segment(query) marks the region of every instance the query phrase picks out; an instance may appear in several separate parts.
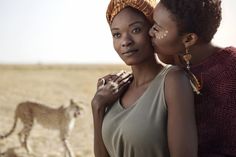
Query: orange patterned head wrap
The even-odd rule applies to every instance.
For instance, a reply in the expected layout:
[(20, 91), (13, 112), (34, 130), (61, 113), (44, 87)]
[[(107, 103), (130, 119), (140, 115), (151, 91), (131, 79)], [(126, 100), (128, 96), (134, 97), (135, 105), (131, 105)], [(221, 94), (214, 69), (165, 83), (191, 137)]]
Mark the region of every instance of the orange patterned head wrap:
[(111, 26), (111, 24), (115, 16), (122, 10), (126, 7), (128, 7), (128, 6), (136, 9), (140, 11), (146, 16), (148, 20), (152, 21), (152, 18), (153, 10), (156, 4), (156, 0), (111, 0), (109, 4), (107, 9), (106, 16), (108, 22)]

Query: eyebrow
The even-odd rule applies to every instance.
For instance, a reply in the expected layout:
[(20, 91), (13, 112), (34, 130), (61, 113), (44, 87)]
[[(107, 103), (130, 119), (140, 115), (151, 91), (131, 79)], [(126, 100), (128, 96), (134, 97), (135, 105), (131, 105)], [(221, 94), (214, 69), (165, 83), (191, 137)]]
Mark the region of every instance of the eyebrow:
[(111, 28), (111, 30), (120, 30), (117, 28)]
[(128, 25), (131, 26), (137, 24), (142, 24), (143, 26), (144, 22), (142, 21), (136, 21)]
[[(144, 22), (142, 21), (136, 21), (128, 25), (129, 27), (135, 25), (135, 24), (139, 24), (144, 25)], [(119, 28), (111, 28), (111, 30), (119, 30)]]

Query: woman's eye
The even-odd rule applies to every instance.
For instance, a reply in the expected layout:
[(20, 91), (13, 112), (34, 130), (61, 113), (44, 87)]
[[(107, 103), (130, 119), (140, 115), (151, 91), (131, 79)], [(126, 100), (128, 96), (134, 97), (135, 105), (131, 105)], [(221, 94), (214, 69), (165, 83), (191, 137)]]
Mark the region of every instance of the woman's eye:
[(137, 33), (141, 31), (141, 29), (139, 28), (135, 28), (131, 31), (134, 33)]
[(113, 33), (113, 37), (116, 38), (118, 38), (122, 35), (119, 33)]
[(153, 29), (155, 32), (159, 32), (159, 30), (155, 27), (153, 27)]

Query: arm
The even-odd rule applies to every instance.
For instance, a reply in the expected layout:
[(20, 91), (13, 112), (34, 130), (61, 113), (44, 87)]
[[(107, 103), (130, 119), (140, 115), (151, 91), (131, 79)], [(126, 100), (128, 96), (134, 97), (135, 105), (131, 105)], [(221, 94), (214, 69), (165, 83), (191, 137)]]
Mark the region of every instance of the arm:
[(95, 157), (109, 157), (109, 155), (107, 151), (103, 142), (102, 135), (102, 124), (105, 113), (105, 107), (100, 107), (99, 104), (93, 101), (92, 102), (92, 111), (93, 115), (94, 129), (94, 151)]
[(167, 127), (168, 143), (171, 157), (197, 157), (197, 131), (195, 119), (194, 102), (193, 92), (188, 79), (184, 72), (179, 69), (174, 69), (169, 72), (166, 77), (165, 84), (165, 92), (166, 100), (168, 108), (168, 122)]
[[(95, 157), (109, 157), (109, 155), (106, 148), (102, 138), (102, 125), (105, 113), (105, 108), (114, 103), (123, 92), (124, 91), (127, 84), (129, 84), (129, 80), (131, 79), (131, 74), (129, 74), (124, 72), (118, 75), (108, 75), (102, 78), (106, 80), (104, 86), (102, 83), (102, 79), (98, 80), (97, 89), (97, 90), (93, 99), (91, 103), (92, 107), (93, 120), (94, 124), (94, 151)], [(114, 83), (117, 84), (118, 89), (117, 91), (114, 87)]]

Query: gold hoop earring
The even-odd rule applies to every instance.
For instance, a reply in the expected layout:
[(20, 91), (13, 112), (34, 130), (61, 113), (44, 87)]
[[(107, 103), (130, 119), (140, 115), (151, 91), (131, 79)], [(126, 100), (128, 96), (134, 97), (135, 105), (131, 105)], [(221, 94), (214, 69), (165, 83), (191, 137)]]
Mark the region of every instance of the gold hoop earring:
[(192, 56), (189, 52), (188, 48), (185, 48), (185, 54), (183, 55), (183, 59), (186, 63), (186, 67), (184, 68), (187, 73), (190, 80), (190, 83), (192, 87), (194, 92), (196, 92), (196, 94), (201, 94), (200, 91), (202, 87), (202, 86), (194, 74), (191, 72), (190, 67), (190, 62), (192, 58)]
[(189, 52), (188, 48), (185, 49), (185, 55), (184, 53), (183, 58), (186, 63), (186, 67), (189, 71), (190, 69), (190, 61), (192, 58), (192, 56)]

